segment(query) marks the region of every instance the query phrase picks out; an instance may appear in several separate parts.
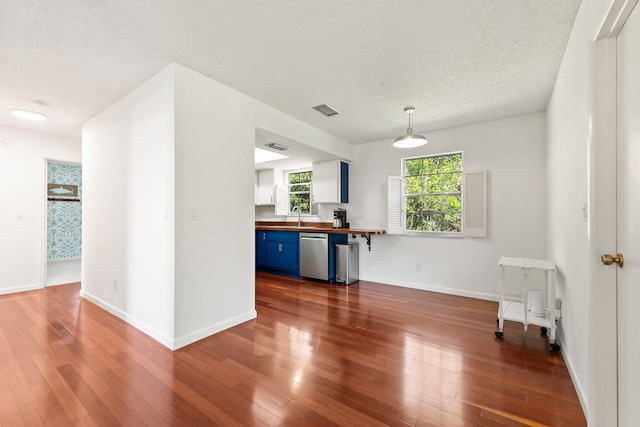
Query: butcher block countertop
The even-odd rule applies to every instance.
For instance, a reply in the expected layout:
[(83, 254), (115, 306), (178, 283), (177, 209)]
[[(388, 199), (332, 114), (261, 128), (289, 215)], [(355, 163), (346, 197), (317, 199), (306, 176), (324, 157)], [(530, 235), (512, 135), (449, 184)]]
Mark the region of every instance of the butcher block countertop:
[(375, 235), (385, 234), (385, 230), (379, 229), (353, 228), (333, 228), (333, 224), (330, 222), (303, 222), (301, 226), (298, 226), (296, 222), (258, 221), (255, 221), (255, 229), (264, 231), (275, 230), (289, 231), (310, 232), (315, 232), (341, 234)]

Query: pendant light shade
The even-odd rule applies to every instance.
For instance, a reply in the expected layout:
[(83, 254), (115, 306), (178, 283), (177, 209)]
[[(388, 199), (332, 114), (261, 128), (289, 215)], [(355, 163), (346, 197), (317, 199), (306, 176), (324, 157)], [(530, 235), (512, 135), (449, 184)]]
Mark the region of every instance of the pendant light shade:
[(411, 127), (410, 118), (411, 114), (415, 111), (414, 107), (409, 106), (404, 108), (404, 111), (409, 114), (409, 124), (406, 135), (403, 135), (395, 139), (392, 146), (399, 148), (411, 148), (420, 146), (424, 145), (428, 142), (426, 138), (422, 135), (417, 134), (413, 134), (413, 131)]

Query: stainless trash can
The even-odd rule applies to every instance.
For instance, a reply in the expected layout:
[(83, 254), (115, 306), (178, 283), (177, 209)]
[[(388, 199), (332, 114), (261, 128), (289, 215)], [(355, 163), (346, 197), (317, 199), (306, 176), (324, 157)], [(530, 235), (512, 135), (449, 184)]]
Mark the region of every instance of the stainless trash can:
[(336, 282), (346, 284), (350, 284), (359, 280), (359, 245), (356, 241), (344, 244), (336, 244)]

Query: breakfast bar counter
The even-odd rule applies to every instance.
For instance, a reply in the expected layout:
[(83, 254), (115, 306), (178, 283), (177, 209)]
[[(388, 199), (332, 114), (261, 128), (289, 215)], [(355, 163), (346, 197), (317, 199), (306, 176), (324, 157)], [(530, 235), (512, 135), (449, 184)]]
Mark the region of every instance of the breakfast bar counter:
[(371, 248), (371, 235), (382, 235), (387, 233), (382, 229), (356, 228), (334, 228), (332, 222), (303, 222), (298, 226), (296, 222), (272, 221), (255, 221), (255, 231), (271, 231), (276, 230), (287, 231), (310, 232), (351, 235), (354, 237), (358, 235), (366, 239), (370, 252)]

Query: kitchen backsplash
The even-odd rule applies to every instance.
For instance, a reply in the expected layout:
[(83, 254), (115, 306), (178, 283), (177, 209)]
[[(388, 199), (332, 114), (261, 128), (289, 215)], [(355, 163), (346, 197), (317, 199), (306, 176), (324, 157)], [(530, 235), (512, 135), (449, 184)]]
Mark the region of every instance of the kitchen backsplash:
[[(303, 221), (316, 222), (333, 222), (333, 211), (335, 208), (342, 207), (348, 210), (348, 205), (336, 204), (318, 204), (317, 207), (318, 211), (318, 215), (307, 216), (303, 216)], [(297, 217), (291, 216), (279, 216), (275, 215), (273, 206), (255, 206), (255, 220), (260, 221), (297, 221)]]

